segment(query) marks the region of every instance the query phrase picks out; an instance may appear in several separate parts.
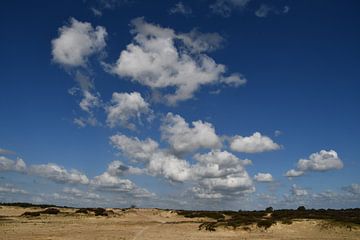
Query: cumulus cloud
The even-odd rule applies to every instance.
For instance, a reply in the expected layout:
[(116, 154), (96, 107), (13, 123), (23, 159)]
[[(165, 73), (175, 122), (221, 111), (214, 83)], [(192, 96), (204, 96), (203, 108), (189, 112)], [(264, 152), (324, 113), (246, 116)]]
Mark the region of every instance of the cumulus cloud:
[(32, 165), (30, 166), (29, 171), (30, 174), (42, 177), (53, 181), (59, 183), (81, 184), (88, 184), (89, 180), (87, 176), (77, 170), (73, 169), (69, 170), (65, 169), (65, 168), (53, 163), (47, 163), (49, 164)]
[(53, 61), (63, 66), (68, 67), (78, 67), (80, 66), (85, 67), (87, 63), (89, 57), (94, 54), (102, 51), (106, 45), (106, 39), (107, 33), (105, 28), (101, 26), (93, 27), (90, 23), (86, 22), (79, 21), (74, 18), (70, 18), (69, 24), (63, 26), (58, 30), (59, 36), (52, 40), (52, 49)]
[(179, 158), (168, 152), (164, 150), (160, 149), (158, 143), (153, 140), (149, 138), (145, 140), (139, 140), (137, 137), (131, 138), (124, 135), (117, 134), (110, 138), (112, 145), (118, 149), (121, 153), (128, 157), (132, 160), (137, 162), (141, 162), (145, 164), (145, 169), (147, 174), (154, 175), (159, 175), (164, 177), (169, 180), (179, 182), (184, 181), (189, 179), (190, 175), (190, 167), (188, 163), (184, 160)]
[(305, 173), (306, 172), (297, 170), (293, 169), (290, 169), (290, 170), (286, 172), (285, 176), (290, 178), (294, 177), (298, 177), (304, 175)]
[(161, 135), (162, 139), (167, 141), (170, 145), (174, 152), (182, 154), (191, 152), (200, 148), (217, 148), (221, 146), (221, 142), (215, 131), (214, 127), (209, 123), (200, 121), (196, 121), (192, 122), (192, 128), (181, 116), (168, 113), (164, 119), (160, 129), (161, 129)]
[(272, 182), (273, 180), (273, 178), (271, 174), (269, 173), (260, 173), (262, 172), (258, 173), (254, 176), (254, 179), (258, 182)]
[(21, 172), (25, 172), (26, 170), (26, 165), (24, 161), (20, 158), (13, 160), (3, 156), (0, 156), (0, 171), (10, 171)]
[(114, 174), (113, 176), (111, 172), (105, 172), (100, 175), (95, 177), (90, 181), (90, 185), (100, 191), (104, 191), (122, 193), (132, 197), (137, 197), (141, 198), (154, 197), (155, 195), (156, 194), (152, 193), (145, 189), (139, 187), (129, 179), (123, 179), (115, 175)]
[(192, 9), (188, 6), (184, 5), (181, 1), (177, 3), (169, 10), (170, 15), (171, 14), (177, 14), (190, 15), (192, 13)]
[(301, 159), (298, 161), (297, 168), (302, 171), (326, 171), (334, 169), (339, 169), (343, 168), (343, 163), (341, 159), (338, 156), (337, 152), (333, 150), (328, 151), (324, 150), (319, 151), (321, 152), (314, 153), (309, 156), (309, 159)]
[(157, 152), (159, 147), (158, 143), (150, 138), (148, 138), (144, 140), (140, 140), (136, 137), (131, 138), (126, 136), (122, 134), (117, 134), (110, 137), (110, 141), (113, 146), (126, 156), (130, 158), (131, 160), (136, 161), (144, 162), (148, 161), (151, 156), (156, 152)]
[(343, 162), (338, 156), (337, 152), (333, 150), (325, 151), (327, 150), (321, 150), (320, 152), (312, 153), (309, 157), (308, 159), (301, 159), (298, 161), (296, 169), (291, 169), (285, 173), (285, 176), (290, 177), (288, 178), (303, 176), (306, 172), (310, 171), (314, 171), (321, 172), (332, 170), (337, 170), (343, 168)]
[(93, 126), (98, 125), (98, 122), (94, 116), (94, 109), (99, 108), (101, 104), (100, 94), (95, 91), (93, 80), (89, 77), (88, 70), (88, 59), (93, 55), (102, 53), (106, 45), (106, 41), (107, 33), (105, 28), (101, 26), (93, 27), (90, 23), (78, 21), (74, 18), (71, 18), (68, 24), (61, 27), (58, 31), (58, 37), (52, 40), (52, 51), (53, 61), (68, 70), (68, 73), (73, 76), (75, 80), (79, 85), (80, 89), (76, 88), (72, 88), (69, 92), (73, 95), (77, 94), (81, 95), (81, 99), (79, 103), (80, 108), (87, 113), (88, 117), (78, 117), (74, 119), (74, 123), (82, 127), (89, 125)]
[(210, 8), (213, 12), (214, 13), (220, 15), (224, 17), (229, 17), (231, 14), (233, 9), (244, 9), (246, 6), (251, 0), (217, 0), (212, 4), (211, 3)]
[(239, 152), (252, 153), (257, 153), (261, 152), (277, 150), (281, 148), (279, 144), (275, 143), (272, 139), (267, 136), (261, 135), (261, 133), (257, 132), (254, 133), (254, 134), (248, 137), (245, 137), (237, 135), (230, 140), (230, 146), (231, 150)]
[[(195, 32), (187, 34), (178, 34), (172, 29), (163, 27), (146, 22), (143, 18), (135, 18), (131, 23), (134, 41), (127, 46), (126, 50), (122, 51), (119, 58), (115, 64), (108, 67), (111, 72), (116, 74), (121, 77), (128, 77), (133, 81), (149, 87), (155, 91), (164, 90), (175, 89), (175, 93), (167, 93), (164, 97), (164, 102), (173, 105), (180, 101), (182, 101), (192, 98), (194, 94), (202, 85), (220, 83), (222, 82), (227, 83), (224, 79), (229, 79), (225, 76), (226, 66), (217, 63), (204, 52), (211, 50), (217, 46), (219, 40), (216, 34), (209, 38), (205, 37), (199, 32)], [(230, 77), (232, 85), (243, 85), (247, 80), (239, 74), (234, 74)]]
[(196, 154), (194, 157), (198, 162), (192, 166), (192, 178), (197, 180), (197, 185), (191, 189), (197, 198), (216, 199), (232, 196), (241, 195), (252, 192), (255, 190), (253, 183), (244, 166), (251, 164), (251, 160), (241, 160), (231, 153), (225, 151), (213, 150), (205, 154)]
[(141, 94), (137, 92), (127, 93), (121, 93), (113, 92), (111, 103), (106, 107), (107, 117), (107, 123), (110, 127), (121, 126), (126, 127), (130, 129), (135, 129), (135, 124), (129, 122), (130, 120), (135, 118), (141, 121), (141, 116), (152, 113), (151, 109), (149, 108), (149, 104), (142, 98)]

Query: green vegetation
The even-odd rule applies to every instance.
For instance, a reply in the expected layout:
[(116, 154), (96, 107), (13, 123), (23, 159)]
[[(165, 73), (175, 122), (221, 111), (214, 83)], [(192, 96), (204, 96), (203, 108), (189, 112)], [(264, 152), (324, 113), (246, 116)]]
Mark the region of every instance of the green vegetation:
[(50, 214), (55, 215), (61, 212), (60, 211), (60, 210), (56, 208), (48, 208), (42, 211), (26, 212), (21, 215), (22, 216), (29, 216), (33, 217), (40, 216), (42, 214)]
[(217, 227), (221, 226), (237, 228), (242, 226), (242, 229), (249, 229), (248, 226), (255, 224), (260, 228), (267, 229), (279, 222), (283, 224), (292, 224), (293, 221), (299, 219), (311, 219), (322, 220), (346, 226), (350, 226), (353, 224), (360, 225), (360, 208), (352, 209), (343, 209), (339, 210), (329, 209), (321, 209), (317, 210), (313, 209), (307, 209), (303, 206), (300, 206), (297, 210), (287, 209), (275, 210), (270, 207), (263, 211), (241, 211), (237, 212), (233, 211), (189, 211), (181, 210), (177, 211), (178, 214), (189, 218), (204, 217), (212, 219), (212, 221), (208, 221), (203, 223), (199, 226), (199, 230), (215, 231)]

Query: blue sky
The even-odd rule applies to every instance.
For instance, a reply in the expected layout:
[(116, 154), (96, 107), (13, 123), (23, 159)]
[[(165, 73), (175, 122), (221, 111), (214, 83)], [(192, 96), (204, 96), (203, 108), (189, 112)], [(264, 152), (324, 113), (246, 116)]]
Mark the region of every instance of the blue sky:
[(20, 201), (78, 206), (101, 206), (126, 207), (132, 204), (145, 207), (212, 209), (262, 209), (270, 205), (276, 208), (304, 206), (324, 208), (359, 207), (360, 199), (359, 159), (360, 109), (359, 80), (360, 4), (356, 1), (218, 0), (180, 1), (96, 0), (90, 1), (33, 2), (3, 1), (0, 5), (1, 44), (0, 77), (0, 201)]

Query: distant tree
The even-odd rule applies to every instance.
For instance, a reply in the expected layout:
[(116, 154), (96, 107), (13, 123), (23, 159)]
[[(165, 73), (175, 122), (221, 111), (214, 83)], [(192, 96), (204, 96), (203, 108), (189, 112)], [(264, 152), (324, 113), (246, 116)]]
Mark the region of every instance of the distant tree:
[(135, 208), (138, 207), (134, 204), (133, 204), (129, 207), (131, 208)]
[(303, 206), (299, 206), (297, 209), (297, 211), (305, 211), (307, 209)]
[(271, 207), (267, 207), (265, 210), (265, 212), (269, 212), (267, 213), (272, 212), (273, 212), (273, 207), (269, 206)]

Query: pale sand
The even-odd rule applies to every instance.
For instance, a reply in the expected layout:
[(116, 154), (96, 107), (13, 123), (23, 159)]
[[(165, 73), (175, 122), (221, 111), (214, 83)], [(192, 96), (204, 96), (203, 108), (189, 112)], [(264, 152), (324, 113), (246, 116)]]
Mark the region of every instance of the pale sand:
[(115, 215), (106, 217), (82, 214), (75, 214), (75, 209), (60, 209), (61, 213), (57, 215), (42, 215), (39, 217), (20, 217), (20, 215), (26, 211), (38, 211), (42, 209), (32, 208), (8, 207), (0, 206), (0, 239), (13, 240), (31, 239), (44, 240), (66, 239), (87, 240), (125, 240), (162, 239), (173, 240), (217, 239), (317, 239), (360, 239), (360, 226), (354, 227), (350, 229), (345, 226), (335, 225), (330, 225), (324, 222), (312, 220), (295, 221), (290, 225), (286, 225), (278, 223), (267, 230), (265, 230), (252, 226), (250, 231), (245, 231), (240, 228), (235, 230), (228, 228), (219, 227), (215, 232), (211, 232), (203, 230), (199, 231), (198, 228), (200, 222), (208, 220), (199, 218), (184, 218), (171, 211), (152, 209), (129, 209), (124, 212), (114, 208)]

